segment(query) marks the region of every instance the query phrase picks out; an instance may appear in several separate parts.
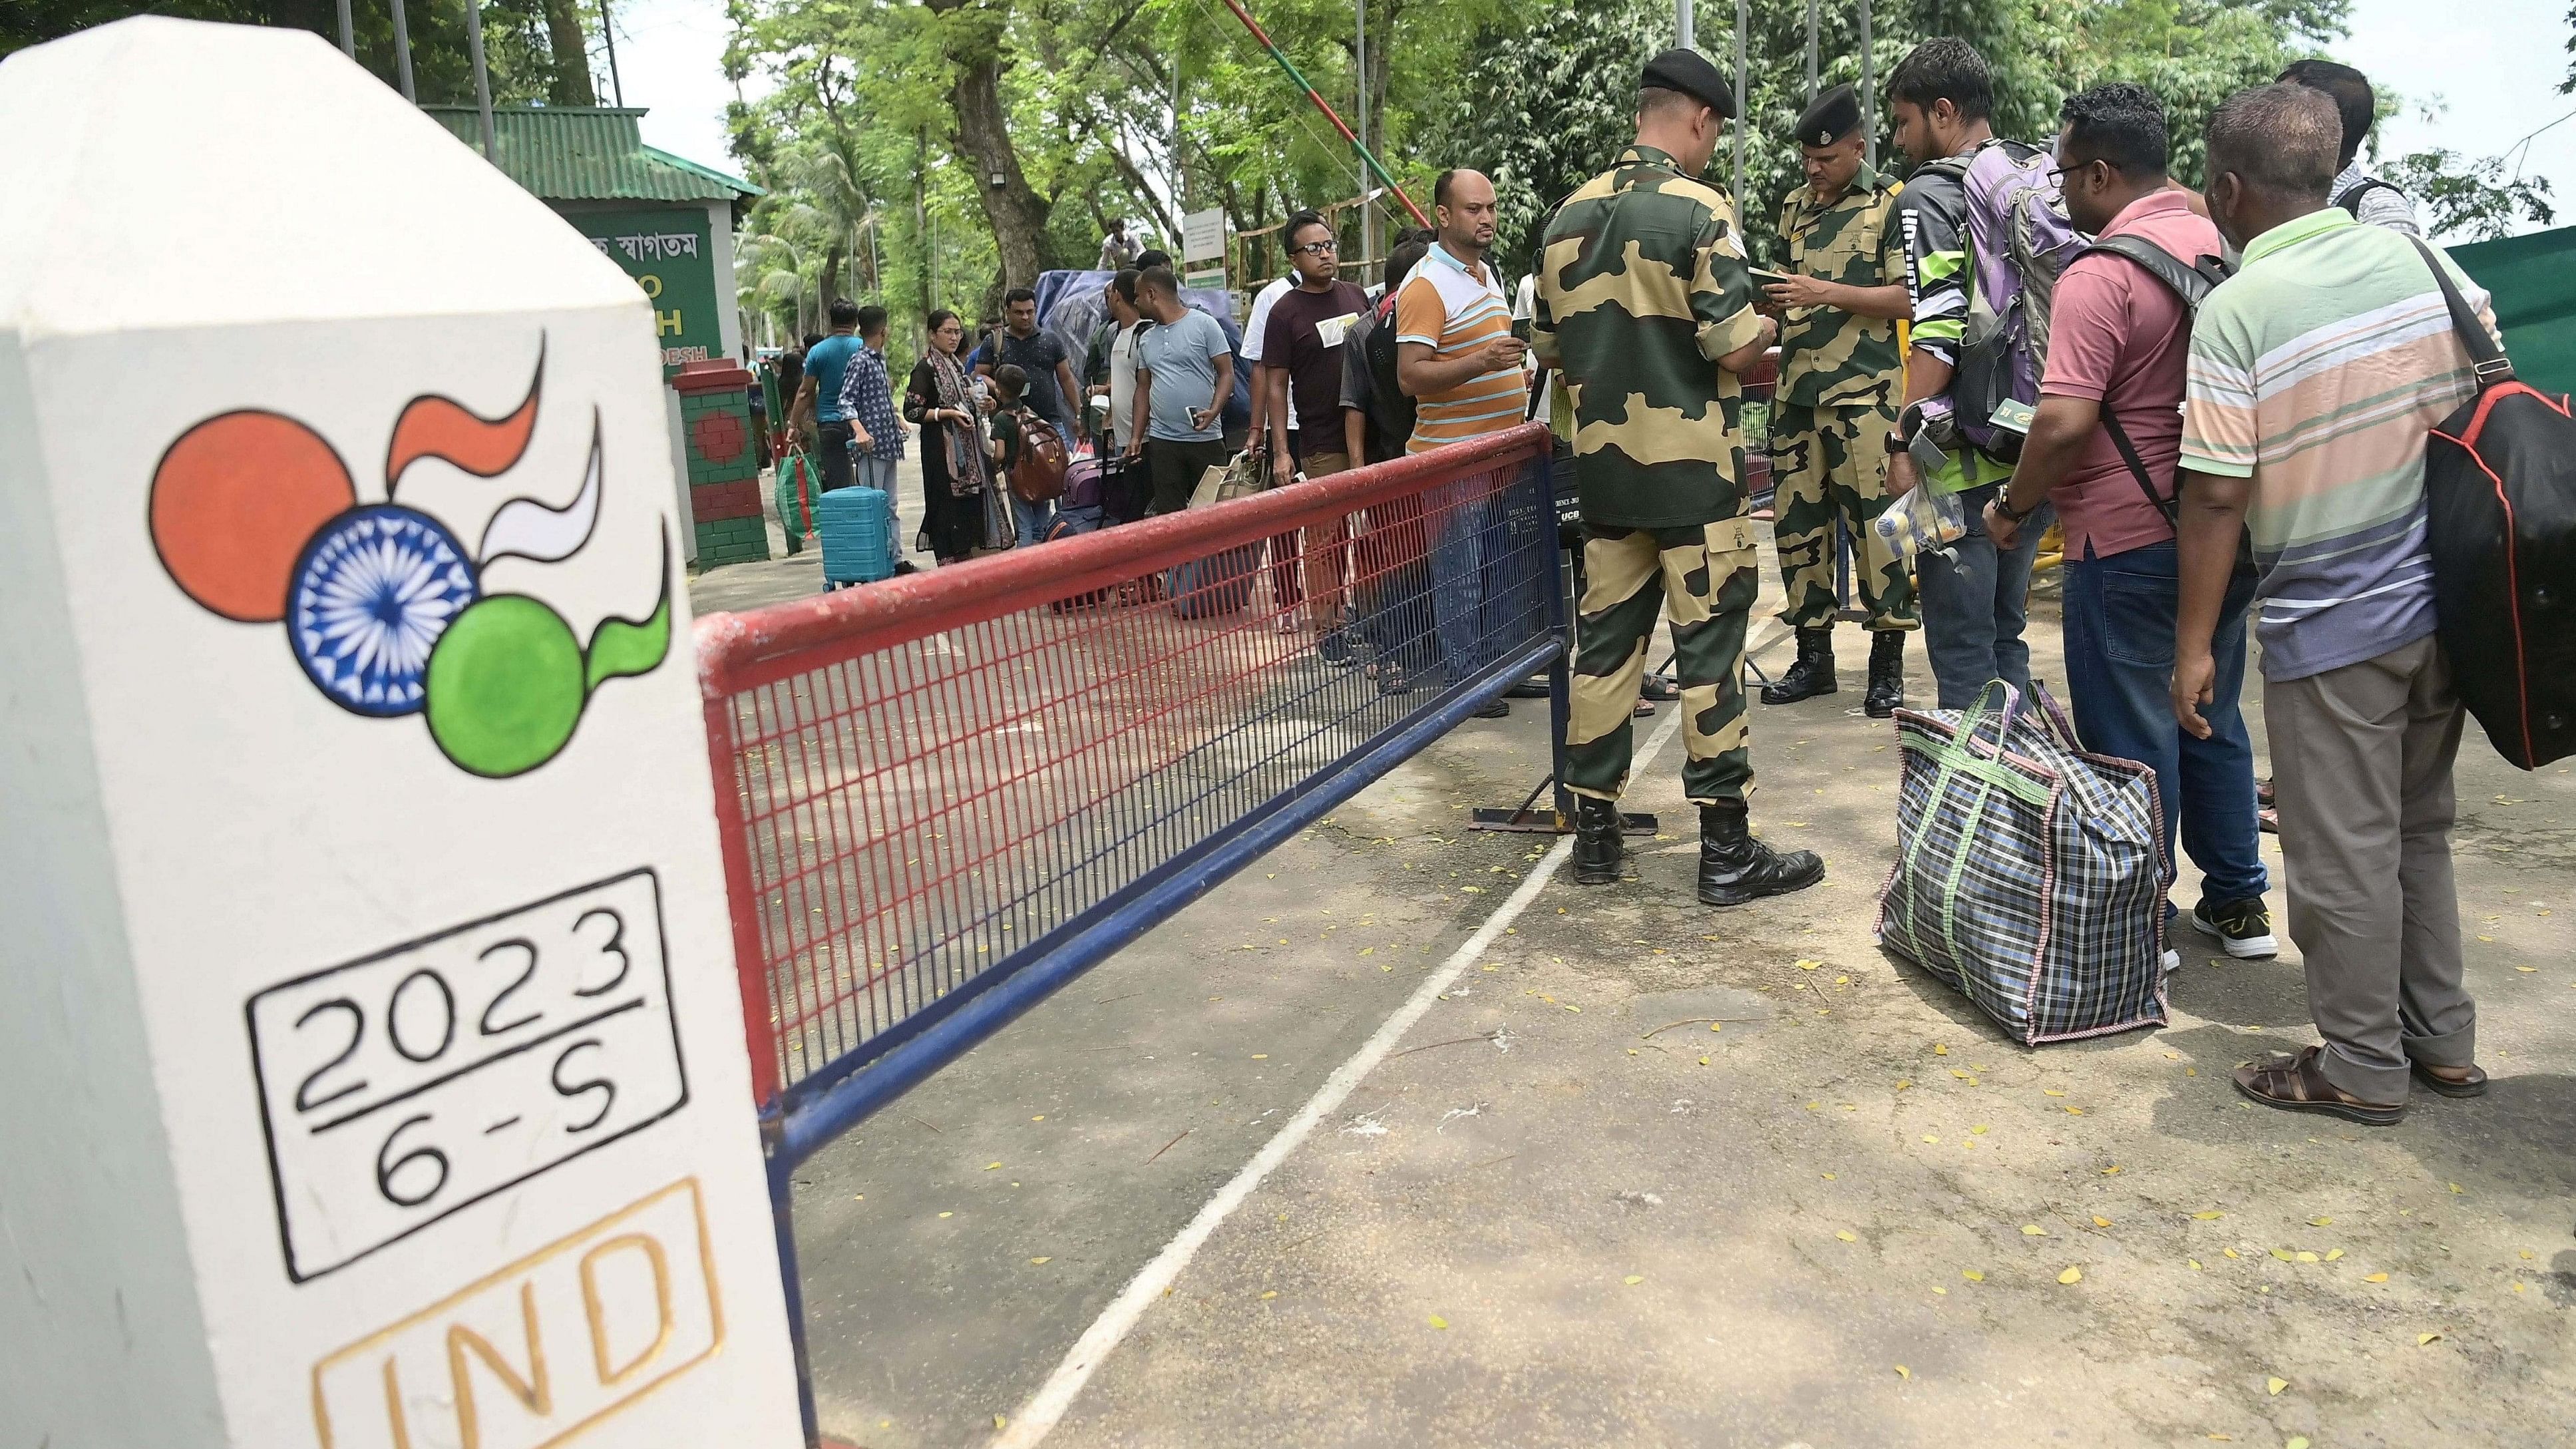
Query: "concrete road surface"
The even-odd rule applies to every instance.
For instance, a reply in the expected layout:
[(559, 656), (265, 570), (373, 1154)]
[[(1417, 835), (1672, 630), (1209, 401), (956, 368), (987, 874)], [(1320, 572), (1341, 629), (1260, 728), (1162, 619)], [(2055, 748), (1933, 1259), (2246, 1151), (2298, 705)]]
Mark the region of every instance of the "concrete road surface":
[[(818, 1399), (830, 1433), (862, 1446), (1603, 1445), (2538, 1445), (2576, 1442), (2575, 1078), (2576, 786), (2561, 766), (2526, 776), (2501, 764), (2472, 727), (2462, 752), (2458, 869), (2490, 1096), (2455, 1102), (2419, 1092), (2404, 1123), (2382, 1130), (2252, 1108), (2228, 1087), (2229, 1067), (2310, 1040), (2296, 953), (2240, 964), (2183, 928), (2170, 1027), (2033, 1050), (2011, 1044), (1951, 991), (1871, 946), (1874, 893), (1892, 860), (1893, 731), (1858, 714), (1863, 637), (1845, 629), (1841, 695), (1754, 714), (1759, 829), (1827, 855), (1824, 888), (1724, 913), (1691, 898), (1696, 826), (1679, 794), (1677, 739), (1641, 768), (1628, 803), (1662, 818), (1629, 883), (1576, 888), (1544, 838), (1469, 833), (1469, 806), (1513, 803), (1546, 768), (1544, 704), (1463, 728), (811, 1161), (795, 1196)], [(692, 589), (701, 611), (815, 588), (810, 562), (718, 570)], [(2059, 678), (2054, 584), (2044, 581), (2030, 628), (2043, 677)]]

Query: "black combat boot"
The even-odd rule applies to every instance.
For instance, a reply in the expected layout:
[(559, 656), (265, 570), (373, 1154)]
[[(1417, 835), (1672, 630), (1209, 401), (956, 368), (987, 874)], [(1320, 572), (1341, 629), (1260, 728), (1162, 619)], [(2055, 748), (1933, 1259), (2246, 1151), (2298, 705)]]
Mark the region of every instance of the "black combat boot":
[(1736, 906), (1766, 896), (1785, 894), (1809, 888), (1823, 879), (1826, 865), (1813, 851), (1799, 851), (1780, 855), (1750, 835), (1747, 805), (1742, 802), (1701, 806), (1702, 844), (1698, 884), (1698, 899), (1711, 906)]
[(1868, 717), (1881, 719), (1888, 718), (1905, 704), (1903, 659), (1906, 634), (1901, 631), (1890, 630), (1876, 633), (1873, 640), (1864, 710)]
[(1579, 884), (1614, 883), (1621, 879), (1624, 851), (1622, 815), (1616, 803), (1585, 795), (1576, 795), (1575, 842), (1572, 855), (1575, 881)]
[(1767, 705), (1788, 705), (1813, 697), (1835, 693), (1837, 688), (1831, 633), (1830, 627), (1798, 630), (1798, 652), (1795, 661), (1779, 680), (1763, 689), (1760, 699)]

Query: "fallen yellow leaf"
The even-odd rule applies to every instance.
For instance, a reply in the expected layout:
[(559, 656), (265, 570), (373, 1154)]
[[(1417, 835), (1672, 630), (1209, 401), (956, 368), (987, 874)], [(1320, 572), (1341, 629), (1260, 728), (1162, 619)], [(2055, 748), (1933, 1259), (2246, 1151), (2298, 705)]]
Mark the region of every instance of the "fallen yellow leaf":
[(1007, 1424), (1007, 1419), (1005, 1415), (997, 1413), (993, 1416), (994, 1426), (996, 1430), (1004, 1429)]
[(2070, 1266), (2058, 1275), (2058, 1281), (2062, 1284), (2071, 1285), (2081, 1281), (2083, 1276), (2079, 1267)]
[(1910, 1088), (1914, 1084), (1908, 1079), (1899, 1079), (1894, 1085), (1894, 1089), (1900, 1091)]
[(2222, 1255), (2230, 1259), (2238, 1259), (2240, 1256), (2237, 1251), (2232, 1248), (2222, 1248)]
[(2389, 1281), (2389, 1274), (2384, 1272), (2365, 1275), (2363, 1281), (2375, 1284), (2383, 1284)]
[(2270, 1250), (2270, 1255), (2284, 1262), (2295, 1262), (2294, 1254), (2286, 1248), (2275, 1247)]
[(1704, 1056), (1698, 1059), (1698, 1064), (1702, 1066), (1706, 1066), (1710, 1065), (1710, 1057)]
[(1962, 1269), (1962, 1278), (1972, 1282), (1984, 1282), (1984, 1275), (1979, 1269)]
[(2195, 1259), (2187, 1259), (2187, 1266), (2194, 1271), (2203, 1271), (2201, 1263)]
[(2097, 1227), (2108, 1228), (2114, 1225), (2111, 1219), (2096, 1215), (2091, 1219)]
[(1940, 1140), (1937, 1135), (1929, 1134), (1924, 1134), (1921, 1140), (1925, 1143), (1930, 1144), (1937, 1145)]
[(2518, 965), (2515, 968), (2517, 972), (2526, 973), (2536, 973), (2539, 968)]
[(1989, 1124), (1977, 1124), (1972, 1126), (1970, 1130), (1972, 1134), (1981, 1135), (1988, 1133), (1990, 1129)]
[(2443, 1334), (2437, 1332), (2431, 1332), (2418, 1335), (2417, 1342), (2418, 1346), (2424, 1346), (2441, 1339)]
[(2079, 1107), (2068, 1105), (2063, 1109), (2067, 1114), (2080, 1116), (2085, 1114), (2085, 1110)]
[(2063, 1098), (2066, 1094), (2063, 1090), (2055, 1089), (2043, 1089), (2044, 1095), (2054, 1098)]
[(1845, 1242), (1856, 1242), (1856, 1234), (1848, 1230), (1840, 1230), (1835, 1234), (1838, 1239)]
[(1828, 1181), (1837, 1180), (1837, 1174), (1830, 1172), (1824, 1172), (1820, 1175), (1823, 1179)]
[(1896, 1364), (1894, 1368), (1895, 1373), (1902, 1379), (1910, 1380), (1910, 1369), (1905, 1364)]
[(2324, 1261), (2330, 1262), (2338, 1260), (2344, 1256), (2344, 1250), (2337, 1248), (2327, 1251), (2324, 1255)]
[(1435, 1314), (1428, 1317), (1428, 1325), (1437, 1330), (1445, 1330), (1449, 1328), (1449, 1323), (1441, 1316)]
[(2289, 1386), (2288, 1381), (2276, 1376), (2267, 1378), (2266, 1383), (2268, 1394), (2272, 1396), (2277, 1396)]
[(1051, 1261), (1051, 1256), (1038, 1256), (1028, 1259), (1032, 1265), (1043, 1265)]
[(2327, 1226), (2332, 1224), (2334, 1220), (2329, 1216), (2313, 1216), (2305, 1221), (2311, 1226)]
[(1644, 1279), (1642, 1275), (1632, 1275), (1625, 1276), (1623, 1281), (1626, 1285), (1633, 1286), (1643, 1283)]
[(1820, 968), (1822, 963), (1816, 960), (1800, 959), (1795, 964), (1798, 969), (1812, 971)]
[(2285, 1443), (2284, 1449), (2311, 1449), (2311, 1442), (2305, 1435), (2291, 1436)]
[(1948, 1054), (1948, 1049), (1945, 1044), (1936, 1043), (1933, 1047), (1933, 1054), (1945, 1056)]
[(2302, 1250), (2295, 1254), (2296, 1261), (2302, 1263), (2315, 1263), (2319, 1261), (2319, 1257), (2315, 1252)]
[(1002, 1167), (1003, 1163), (998, 1160), (987, 1165), (986, 1171), (996, 1170)]
[(2214, 1210), (2200, 1211), (2193, 1215), (2196, 1220), (2211, 1221), (2222, 1219), (2224, 1215), (2223, 1211)]
[(2021, 1233), (2026, 1236), (2041, 1237), (2048, 1236), (2047, 1230), (2036, 1224), (2023, 1224), (2020, 1229)]
[(1278, 1295), (1277, 1290), (1268, 1290), (1260, 1295), (1261, 1299), (1266, 1300), (1275, 1299)]
[(2447, 1185), (2451, 1193), (2456, 1194), (2463, 1194), (2464, 1190), (2460, 1185), (2455, 1182), (2450, 1182)]

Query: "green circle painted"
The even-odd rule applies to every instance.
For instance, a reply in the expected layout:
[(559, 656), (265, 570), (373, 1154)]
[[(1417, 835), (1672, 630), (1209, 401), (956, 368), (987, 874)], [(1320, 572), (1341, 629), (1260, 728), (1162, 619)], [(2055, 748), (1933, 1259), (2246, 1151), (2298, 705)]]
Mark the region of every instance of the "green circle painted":
[(549, 606), (525, 595), (494, 595), (477, 601), (451, 621), (432, 651), (425, 675), (425, 710), (428, 726), (438, 747), (460, 768), (488, 777), (516, 776), (547, 762), (569, 741), (582, 711), (586, 692), (582, 650), (570, 626)]

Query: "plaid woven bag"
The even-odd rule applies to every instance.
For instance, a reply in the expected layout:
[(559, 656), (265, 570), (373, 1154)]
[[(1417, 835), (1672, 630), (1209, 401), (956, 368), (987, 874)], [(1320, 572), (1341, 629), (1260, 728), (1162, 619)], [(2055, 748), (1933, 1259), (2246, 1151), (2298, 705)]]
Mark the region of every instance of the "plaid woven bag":
[(2034, 685), (2035, 709), (2012, 687), (1995, 680), (1966, 711), (1897, 712), (1902, 772), (1898, 801), (1898, 860), (1882, 892), (1877, 927), (1880, 944), (1948, 983), (2025, 1045), (2106, 1034), (2166, 1022), (2163, 924), (2166, 876), (2157, 785), (2151, 767), (2084, 752), (2057, 703)]

